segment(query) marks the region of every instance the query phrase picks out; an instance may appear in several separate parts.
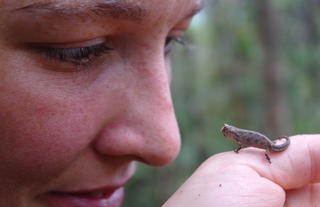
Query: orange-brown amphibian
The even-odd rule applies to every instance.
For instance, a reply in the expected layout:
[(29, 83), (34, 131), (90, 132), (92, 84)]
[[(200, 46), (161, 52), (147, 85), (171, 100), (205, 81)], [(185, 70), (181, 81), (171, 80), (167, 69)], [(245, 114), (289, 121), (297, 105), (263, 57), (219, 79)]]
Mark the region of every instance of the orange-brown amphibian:
[(230, 138), (234, 140), (239, 144), (239, 148), (235, 149), (236, 154), (241, 148), (245, 146), (249, 146), (264, 149), (266, 150), (265, 155), (267, 160), (271, 163), (270, 158), (267, 153), (270, 152), (279, 152), (283, 151), (287, 149), (290, 143), (290, 139), (286, 136), (277, 138), (279, 139), (283, 138), (287, 140), (284, 143), (278, 144), (271, 140), (266, 136), (258, 132), (249, 130), (242, 129), (226, 124), (225, 123), (223, 127), (221, 130), (222, 134), (226, 137)]

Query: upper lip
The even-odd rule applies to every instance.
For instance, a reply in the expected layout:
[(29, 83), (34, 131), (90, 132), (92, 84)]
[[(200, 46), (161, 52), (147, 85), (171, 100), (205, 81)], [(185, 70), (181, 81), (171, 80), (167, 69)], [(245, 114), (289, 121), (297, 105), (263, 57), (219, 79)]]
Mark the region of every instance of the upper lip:
[(132, 177), (134, 173), (134, 168), (132, 168), (127, 171), (125, 171), (117, 174), (116, 173), (114, 177), (109, 177), (101, 180), (101, 179), (98, 180), (87, 182), (87, 178), (92, 176), (88, 175), (84, 176), (86, 180), (80, 179), (81, 180), (75, 179), (71, 179), (68, 183), (62, 182), (59, 186), (59, 184), (54, 187), (52, 186), (49, 190), (48, 188), (47, 193), (56, 193), (61, 194), (70, 195), (74, 194), (75, 196), (83, 194), (87, 194), (101, 193), (106, 192), (106, 193), (114, 191), (119, 189), (125, 186), (125, 185)]
[(73, 190), (69, 190), (59, 189), (51, 191), (52, 193), (69, 194), (92, 194), (102, 192), (107, 192), (114, 191), (122, 187), (127, 183), (130, 178), (127, 178), (127, 179), (120, 183), (116, 184), (109, 184), (102, 186), (91, 188), (87, 188), (85, 187)]
[[(102, 182), (98, 185), (88, 184), (89, 185), (84, 185), (85, 187), (78, 187), (74, 189), (72, 188), (60, 188), (51, 190), (50, 193), (69, 194), (92, 194), (102, 192), (107, 192), (114, 191), (124, 186), (129, 181), (132, 176), (130, 175), (122, 180), (122, 181), (110, 183), (103, 185), (100, 184), (104, 182)], [(96, 187), (87, 187), (88, 186), (98, 186)]]
[(51, 191), (51, 193), (66, 194), (75, 195), (79, 195), (94, 194), (103, 192), (107, 192), (114, 191), (119, 188), (123, 186), (118, 186), (116, 187), (102, 187), (94, 189), (90, 189), (70, 191)]
[(50, 191), (54, 193), (69, 194), (80, 194), (78, 195), (85, 194), (93, 194), (101, 192), (107, 192), (114, 191), (119, 188), (123, 186), (124, 186), (124, 184), (122, 185), (112, 186), (100, 187), (92, 189), (83, 189), (71, 191), (58, 190)]

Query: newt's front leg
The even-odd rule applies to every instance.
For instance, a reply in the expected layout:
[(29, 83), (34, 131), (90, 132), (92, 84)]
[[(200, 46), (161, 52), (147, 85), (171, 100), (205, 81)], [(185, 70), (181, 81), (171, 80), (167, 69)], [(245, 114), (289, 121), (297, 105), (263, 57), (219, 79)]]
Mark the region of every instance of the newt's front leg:
[(236, 153), (238, 153), (240, 149), (244, 148), (243, 147), (240, 142), (239, 144), (238, 142), (239, 146), (238, 148), (233, 151)]

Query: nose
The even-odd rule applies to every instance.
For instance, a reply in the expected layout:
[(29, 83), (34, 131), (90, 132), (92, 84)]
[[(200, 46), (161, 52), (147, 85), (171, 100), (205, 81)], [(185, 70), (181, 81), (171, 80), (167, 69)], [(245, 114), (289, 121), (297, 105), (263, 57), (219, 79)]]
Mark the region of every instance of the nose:
[(171, 96), (167, 65), (163, 59), (163, 54), (157, 59), (148, 58), (149, 61), (137, 61), (130, 67), (134, 66), (134, 71), (131, 75), (130, 80), (128, 79), (126, 87), (121, 92), (121, 96), (125, 101), (122, 106), (122, 110), (110, 122), (106, 122), (98, 137), (95, 142), (96, 151), (103, 156), (130, 156), (134, 159), (155, 166), (160, 166), (165, 165), (172, 161), (176, 156), (180, 148), (180, 136), (174, 112)]

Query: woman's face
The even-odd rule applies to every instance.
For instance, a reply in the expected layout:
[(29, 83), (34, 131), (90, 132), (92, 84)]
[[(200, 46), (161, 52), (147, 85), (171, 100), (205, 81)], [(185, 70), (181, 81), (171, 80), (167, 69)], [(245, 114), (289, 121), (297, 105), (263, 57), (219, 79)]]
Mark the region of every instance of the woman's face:
[(0, 206), (21, 207), (80, 207), (84, 206), (101, 207), (105, 206), (114, 207), (119, 206), (123, 197), (123, 187), (134, 173), (134, 161), (140, 161), (153, 166), (162, 166), (173, 160), (179, 151), (180, 141), (169, 88), (170, 76), (169, 55), (171, 42), (182, 36), (195, 12), (199, 9), (200, 1), (196, 0), (50, 0), (0, 0), (0, 161)]

